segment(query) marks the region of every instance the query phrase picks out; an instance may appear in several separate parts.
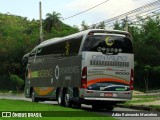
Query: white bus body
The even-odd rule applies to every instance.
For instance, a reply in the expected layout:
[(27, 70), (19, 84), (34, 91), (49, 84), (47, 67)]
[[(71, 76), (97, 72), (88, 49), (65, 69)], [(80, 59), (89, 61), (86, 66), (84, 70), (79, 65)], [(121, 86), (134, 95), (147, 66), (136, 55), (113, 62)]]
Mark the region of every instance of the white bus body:
[(30, 53), (24, 56), (24, 59), (28, 59), (27, 64), (26, 70), (25, 93), (25, 97), (31, 97), (32, 101), (47, 100), (57, 100), (60, 105), (68, 106), (85, 104), (90, 104), (93, 108), (98, 109), (104, 108), (108, 110), (112, 110), (117, 103), (125, 102), (126, 101), (131, 100), (132, 96), (133, 87), (134, 79), (134, 57), (132, 45), (131, 36), (128, 32), (123, 31), (109, 30), (101, 30), (93, 29), (74, 34), (69, 36), (60, 38), (52, 39), (41, 44), (33, 49)]

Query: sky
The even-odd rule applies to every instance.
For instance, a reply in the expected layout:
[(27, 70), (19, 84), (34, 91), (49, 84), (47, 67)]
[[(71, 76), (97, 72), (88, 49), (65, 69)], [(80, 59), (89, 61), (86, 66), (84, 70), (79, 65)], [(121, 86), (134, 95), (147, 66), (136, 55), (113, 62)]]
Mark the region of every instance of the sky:
[[(1, 0), (0, 1), (0, 13), (6, 14), (8, 12), (11, 14), (20, 16), (25, 17), (26, 17), (30, 20), (35, 19), (39, 19), (39, 2), (41, 1), (42, 3), (42, 18), (45, 19), (47, 13), (51, 13), (54, 11), (58, 13), (60, 13), (62, 18), (66, 18), (71, 16), (88, 9), (92, 7), (105, 1), (107, 0)], [(108, 19), (127, 12), (142, 6), (148, 3), (150, 3), (157, 0), (108, 0), (108, 1), (101, 5), (89, 11), (69, 19), (61, 20), (65, 23), (71, 26), (75, 25), (80, 26), (82, 22), (83, 21), (84, 21), (89, 25), (95, 24)]]

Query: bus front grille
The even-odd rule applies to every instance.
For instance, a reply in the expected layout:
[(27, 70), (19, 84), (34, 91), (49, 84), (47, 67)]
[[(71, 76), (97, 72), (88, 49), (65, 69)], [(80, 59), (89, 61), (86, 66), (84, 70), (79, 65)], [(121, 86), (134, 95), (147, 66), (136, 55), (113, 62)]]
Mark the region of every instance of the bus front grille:
[(129, 67), (129, 62), (113, 61), (100, 61), (94, 60), (90, 60), (90, 65), (94, 66), (94, 65), (98, 66), (96, 65), (101, 66), (112, 66), (125, 67)]

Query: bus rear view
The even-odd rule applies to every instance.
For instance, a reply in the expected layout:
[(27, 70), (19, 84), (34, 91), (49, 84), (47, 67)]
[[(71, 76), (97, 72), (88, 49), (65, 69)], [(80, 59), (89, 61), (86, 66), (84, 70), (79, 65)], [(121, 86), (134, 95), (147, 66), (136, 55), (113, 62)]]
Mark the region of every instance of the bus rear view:
[(133, 86), (134, 80), (134, 58), (131, 38), (130, 34), (126, 32), (118, 31), (90, 31), (86, 36), (82, 44), (83, 44), (82, 49), (81, 47), (82, 55), (82, 65), (81, 84), (80, 93), (79, 95), (82, 101), (87, 104), (91, 104), (93, 108), (98, 109), (104, 108), (108, 110), (113, 110), (114, 106), (118, 103), (124, 102), (130, 100), (132, 97)]
[(95, 109), (103, 109), (112, 110), (117, 103), (121, 103), (130, 100), (132, 97), (133, 86), (134, 80), (134, 58), (131, 37), (129, 33), (124, 31), (108, 30), (96, 29), (92, 29), (73, 34), (65, 37), (59, 38), (54, 38), (44, 42), (37, 46), (29, 53), (25, 55), (23, 60), (26, 66), (25, 92), (25, 96), (32, 99), (32, 102), (35, 102), (49, 100), (54, 100), (58, 101), (58, 104), (63, 106), (70, 107), (73, 105), (80, 107), (81, 104), (87, 104), (91, 105)]

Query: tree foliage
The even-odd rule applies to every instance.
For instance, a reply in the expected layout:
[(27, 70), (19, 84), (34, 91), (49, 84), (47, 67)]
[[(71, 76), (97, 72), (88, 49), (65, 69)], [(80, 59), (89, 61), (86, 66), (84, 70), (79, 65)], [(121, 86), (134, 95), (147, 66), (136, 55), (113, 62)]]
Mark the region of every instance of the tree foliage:
[[(19, 76), (19, 77), (23, 78), (25, 69), (22, 65), (21, 62), (23, 55), (27, 53), (33, 49), (37, 45), (39, 38), (39, 20), (28, 20), (27, 18), (19, 16), (0, 14), (0, 65), (1, 63), (0, 72), (0, 89), (8, 89), (13, 88), (11, 79), (10, 78), (10, 74)], [(133, 39), (133, 43), (135, 59), (135, 88), (145, 88), (144, 83), (145, 80), (148, 79), (149, 87), (151, 89), (159, 88), (160, 80), (159, 82), (160, 74), (160, 20), (159, 15), (155, 15), (155, 17), (148, 17), (144, 19), (139, 17), (137, 22), (129, 21), (129, 25), (128, 27), (129, 31), (132, 35)], [(62, 14), (53, 12), (47, 14), (46, 17), (43, 21), (43, 32), (45, 40), (56, 37), (61, 37), (78, 32), (79, 31), (77, 26), (72, 27), (63, 23), (60, 19)], [(114, 24), (114, 29), (123, 30), (126, 21), (123, 20), (122, 22), (118, 21)], [(92, 26), (95, 28), (105, 28), (105, 24), (103, 22), (98, 25)], [(85, 30), (89, 27), (84, 20), (81, 25), (83, 30)], [(146, 66), (151, 67), (147, 71), (146, 75)]]
[(61, 17), (60, 18), (61, 14), (60, 13), (56, 13), (55, 11), (51, 14), (52, 13), (47, 13), (46, 16), (47, 17), (44, 21), (45, 30), (48, 32), (51, 32), (52, 31), (52, 27), (53, 28), (59, 29), (59, 27), (61, 23), (60, 19)]
[(159, 87), (158, 83), (160, 84), (159, 78), (160, 78), (159, 70), (160, 64), (160, 23), (160, 19), (158, 15), (155, 17), (148, 17), (144, 19), (139, 17), (138, 20), (138, 25), (136, 25), (132, 23), (129, 26), (129, 31), (132, 35), (133, 39), (133, 45), (134, 49), (136, 66), (135, 67), (135, 78), (136, 86), (139, 88), (143, 88), (145, 87), (143, 83), (148, 79), (148, 87), (151, 89), (158, 89)]
[(18, 93), (20, 89), (24, 84), (24, 80), (19, 77), (16, 75), (10, 75), (11, 82), (12, 81), (16, 86), (17, 93)]
[[(0, 89), (8, 89), (13, 88), (11, 83), (12, 83), (9, 78), (10, 74), (18, 75), (19, 77), (23, 78), (25, 69), (22, 65), (22, 59), (23, 55), (31, 51), (39, 42), (39, 20), (28, 20), (27, 18), (19, 16), (2, 14), (0, 12), (0, 61), (1, 65), (0, 70), (0, 78), (4, 78), (0, 80)], [(80, 31), (76, 28), (65, 24), (60, 20), (60, 13), (52, 12), (54, 13), (49, 13), (46, 15), (46, 19), (43, 20), (43, 27), (44, 39), (46, 40), (55, 37), (62, 37)], [(6, 82), (7, 83), (9, 83), (8, 87)]]
[(85, 21), (82, 21), (81, 28), (82, 26), (82, 30), (87, 30), (89, 27)]

